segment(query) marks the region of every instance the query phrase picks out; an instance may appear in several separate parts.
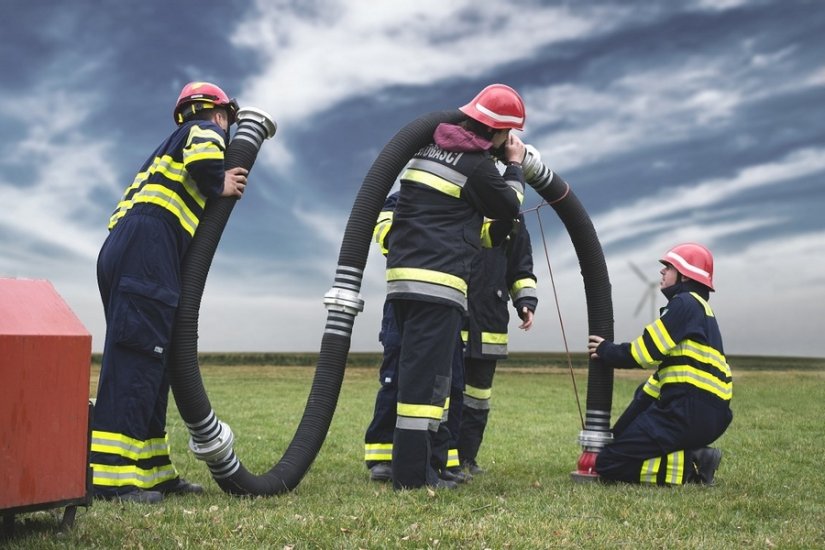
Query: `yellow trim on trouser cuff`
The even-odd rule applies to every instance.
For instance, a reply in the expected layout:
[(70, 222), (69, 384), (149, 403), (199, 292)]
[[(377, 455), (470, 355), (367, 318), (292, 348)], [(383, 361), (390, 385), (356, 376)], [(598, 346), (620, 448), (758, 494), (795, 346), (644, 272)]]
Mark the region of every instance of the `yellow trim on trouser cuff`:
[(661, 457), (656, 457), (644, 461), (641, 468), (640, 477), (640, 483), (649, 483), (656, 484), (661, 462)]
[(469, 385), (465, 385), (464, 394), (470, 397), (481, 400), (487, 400), (491, 398), (492, 392), (492, 388), (483, 389), (474, 387)]
[(169, 455), (168, 435), (162, 438), (154, 438), (143, 441), (119, 433), (100, 431), (92, 431), (91, 451), (110, 454), (134, 461)]
[(392, 461), (392, 455), (393, 443), (369, 443), (365, 445), (365, 452), (364, 461)]
[(442, 418), (444, 407), (442, 406), (415, 404), (407, 404), (398, 402), (397, 405), (397, 415), (402, 416), (418, 418), (426, 418), (440, 421)]
[(93, 484), (99, 486), (119, 487), (124, 486), (135, 486), (142, 489), (150, 489), (164, 482), (176, 478), (178, 474), (174, 466), (170, 464), (147, 469), (141, 468), (134, 465), (117, 466), (98, 464), (91, 464), (93, 471)]

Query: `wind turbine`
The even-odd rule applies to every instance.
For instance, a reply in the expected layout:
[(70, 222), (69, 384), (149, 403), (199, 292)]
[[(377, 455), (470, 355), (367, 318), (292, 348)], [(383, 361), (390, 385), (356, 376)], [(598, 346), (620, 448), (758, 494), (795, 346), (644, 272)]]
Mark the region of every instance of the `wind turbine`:
[(651, 321), (656, 320), (656, 301), (659, 282), (648, 279), (642, 270), (632, 262), (628, 262), (630, 267), (645, 284), (646, 285), (646, 289), (634, 313), (634, 317), (636, 318), (646, 303), (649, 303)]

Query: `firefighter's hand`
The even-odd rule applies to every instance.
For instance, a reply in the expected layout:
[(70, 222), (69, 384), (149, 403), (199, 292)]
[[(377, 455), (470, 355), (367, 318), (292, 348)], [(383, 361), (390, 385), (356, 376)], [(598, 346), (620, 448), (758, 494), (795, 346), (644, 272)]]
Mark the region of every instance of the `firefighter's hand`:
[(533, 323), (534, 313), (528, 307), (524, 306), (519, 313), (519, 316), (523, 322), (518, 327), (526, 331), (531, 329)]
[(240, 198), (244, 192), (247, 182), (247, 178), (248, 170), (241, 167), (235, 167), (225, 172), (224, 186), (220, 197), (235, 197)]
[(598, 359), (599, 357), (596, 351), (599, 345), (605, 339), (601, 337), (596, 335), (590, 335), (588, 343), (588, 351), (590, 355), (590, 358), (594, 359)]
[(526, 151), (525, 146), (521, 139), (511, 132), (509, 135), (507, 140), (504, 145), (504, 154), (506, 162), (511, 162), (522, 163), (525, 157)]

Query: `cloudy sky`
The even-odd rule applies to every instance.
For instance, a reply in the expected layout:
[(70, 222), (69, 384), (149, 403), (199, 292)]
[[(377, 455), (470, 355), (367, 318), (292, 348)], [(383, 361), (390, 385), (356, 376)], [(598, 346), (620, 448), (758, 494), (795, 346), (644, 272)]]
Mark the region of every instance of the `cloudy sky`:
[[(77, 1), (61, 3), (9, 1), (0, 24), (0, 277), (49, 279), (92, 334), (94, 351), (102, 350), (104, 321), (95, 278), (95, 262), (112, 208), (146, 157), (173, 129), (172, 108), (180, 88), (189, 80), (212, 80), (245, 105), (268, 110), (280, 125), (276, 137), (264, 144), (242, 201), (234, 208), (208, 278), (200, 314), (200, 351), (318, 351), (326, 313), (321, 297), (330, 288), (344, 227), (358, 189), (375, 156), (398, 129), (423, 114), (460, 107), (490, 82), (505, 82), (521, 92), (529, 109), (523, 139), (537, 147), (546, 163), (568, 181), (592, 219), (605, 253), (612, 282), (616, 339), (631, 340), (652, 317), (648, 302), (636, 312), (649, 287), (633, 268), (657, 282), (660, 255), (679, 241), (702, 241), (716, 254), (716, 291), (711, 302), (720, 320), (728, 354), (825, 356), (825, 217), (825, 9), (820, 1), (696, 0), (679, 2), (609, 1), (342, 1), (106, 2)], [(512, 351), (565, 350), (560, 322), (572, 351), (584, 350), (587, 332), (583, 285), (570, 239), (554, 212), (530, 190), (525, 201), (541, 291), (535, 329), (523, 334), (512, 325)], [(367, 309), (356, 319), (352, 350), (375, 351), (384, 289), (382, 256), (372, 250), (363, 289)]]

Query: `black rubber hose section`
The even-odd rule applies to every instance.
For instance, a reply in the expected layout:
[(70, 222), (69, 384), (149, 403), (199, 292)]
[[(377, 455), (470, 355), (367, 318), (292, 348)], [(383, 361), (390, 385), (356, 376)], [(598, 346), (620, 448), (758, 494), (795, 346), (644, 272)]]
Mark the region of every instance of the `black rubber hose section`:
[[(612, 341), (614, 336), (614, 325), (612, 301), (612, 289), (602, 248), (591, 220), (578, 198), (563, 179), (554, 174), (550, 185), (539, 193), (552, 206), (567, 230), (577, 255), (584, 284), (588, 319), (588, 334), (595, 334)], [(612, 368), (607, 368), (599, 362), (590, 359), (588, 365), (588, 381), (587, 388), (585, 429), (600, 431), (609, 431), (614, 376)]]
[[(178, 409), (185, 422), (198, 422), (211, 413), (211, 406), (202, 382), (198, 360), (197, 335), (199, 310), (206, 279), (220, 238), (237, 200), (231, 197), (221, 197), (208, 200), (197, 229), (181, 265), (181, 293), (177, 312), (168, 367), (170, 382)], [(234, 138), (227, 149), (225, 156), (225, 168), (229, 170), (238, 166), (251, 170), (260, 148), (249, 141)]]
[[(336, 407), (348, 355), (354, 314), (329, 311), (315, 375), (303, 417), (289, 446), (280, 462), (263, 476), (253, 476), (241, 465), (232, 475), (215, 479), (224, 491), (237, 495), (266, 495), (277, 494), (293, 489), (301, 480), (320, 450)], [(357, 196), (347, 224), (339, 256), (339, 264), (335, 286), (345, 286), (341, 281), (351, 277), (350, 272), (361, 272), (365, 267), (375, 220), (399, 172), (416, 151), (429, 143), (437, 124), (461, 120), (464, 115), (457, 111), (427, 114), (402, 128), (383, 149), (369, 171)], [(200, 377), (197, 361), (197, 313), (205, 279), (214, 251), (234, 202), (230, 206), (207, 206), (207, 211), (216, 210), (215, 221), (205, 213), (184, 263), (185, 286), (200, 286), (191, 296), (181, 297), (172, 356), (180, 368), (170, 369), (173, 391), (184, 421), (194, 424), (213, 414)], [(592, 229), (592, 224), (580, 222), (583, 211), (579, 202), (566, 197), (554, 204), (575, 243), (585, 242), (590, 244), (576, 246), (587, 288), (591, 264), (604, 265), (603, 257), (594, 262), (581, 259), (582, 254), (602, 253), (594, 234), (581, 239), (572, 233), (582, 227)], [(610, 318), (610, 331), (596, 329), (602, 322), (590, 325), (593, 333), (612, 334), (612, 305), (593, 309), (588, 305), (588, 314), (598, 318)], [(557, 186), (551, 185), (540, 193), (549, 203), (559, 198)], [(587, 291), (588, 304), (594, 299), (603, 299), (603, 291)], [(203, 245), (204, 251), (194, 246), (202, 233), (204, 240), (214, 241)], [(357, 275), (348, 288), (360, 288), (360, 279)], [(189, 274), (189, 264), (196, 266), (199, 273)], [(227, 154), (227, 167), (231, 168), (230, 159), (231, 144)], [(215, 227), (204, 230), (204, 224)], [(211, 203), (227, 202), (219, 199)], [(610, 383), (612, 395), (612, 372)]]
[(422, 116), (402, 128), (387, 144), (379, 154), (367, 174), (356, 198), (345, 232), (339, 256), (339, 264), (361, 269), (365, 267), (374, 226), (387, 195), (402, 169), (413, 155), (421, 148), (431, 143), (433, 134), (438, 124), (445, 122), (456, 122), (467, 117), (459, 111), (442, 111)]

